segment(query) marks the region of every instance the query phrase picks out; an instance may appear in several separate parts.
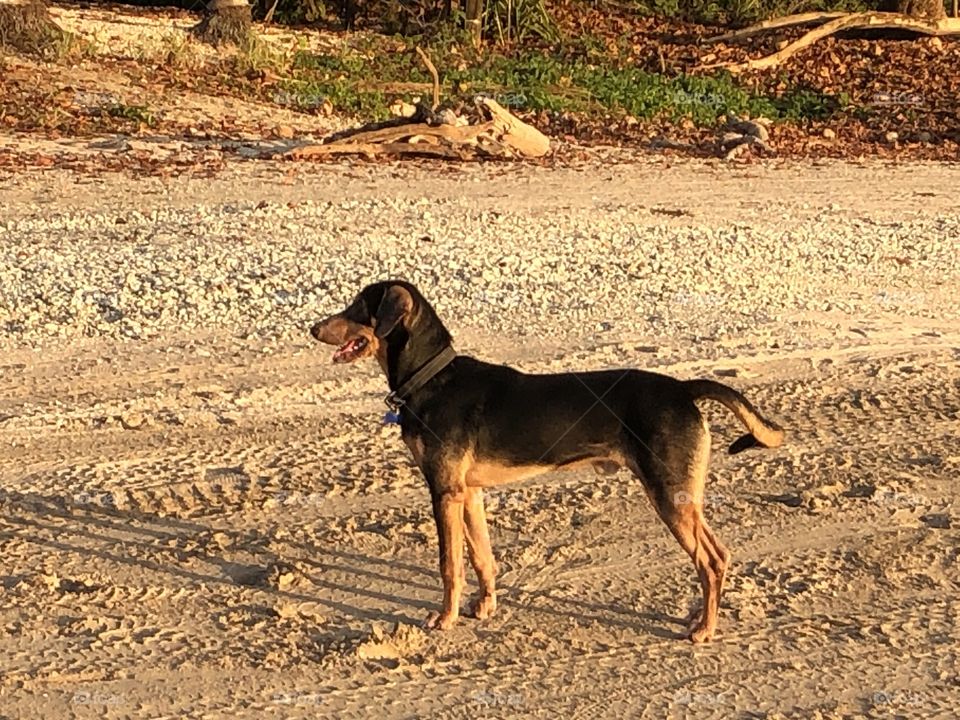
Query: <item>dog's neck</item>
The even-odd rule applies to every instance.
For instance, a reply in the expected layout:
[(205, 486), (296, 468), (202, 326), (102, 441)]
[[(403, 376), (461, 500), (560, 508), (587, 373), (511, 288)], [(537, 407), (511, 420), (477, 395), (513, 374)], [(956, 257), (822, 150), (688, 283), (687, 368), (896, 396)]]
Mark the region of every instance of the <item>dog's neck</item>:
[(395, 392), (422, 367), (448, 346), (452, 339), (449, 333), (438, 320), (417, 327), (415, 332), (400, 330), (406, 337), (400, 337), (396, 343), (391, 342), (387, 351), (387, 377), (390, 390)]

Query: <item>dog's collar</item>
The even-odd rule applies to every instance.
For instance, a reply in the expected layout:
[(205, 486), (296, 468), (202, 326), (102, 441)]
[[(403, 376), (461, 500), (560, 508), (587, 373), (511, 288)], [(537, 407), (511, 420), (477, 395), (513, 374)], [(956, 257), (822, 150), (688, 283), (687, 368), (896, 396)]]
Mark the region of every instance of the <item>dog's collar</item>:
[(413, 393), (424, 386), (453, 360), (456, 356), (456, 351), (448, 344), (446, 347), (422, 366), (397, 389), (389, 393), (384, 399), (385, 403), (394, 411), (399, 410)]

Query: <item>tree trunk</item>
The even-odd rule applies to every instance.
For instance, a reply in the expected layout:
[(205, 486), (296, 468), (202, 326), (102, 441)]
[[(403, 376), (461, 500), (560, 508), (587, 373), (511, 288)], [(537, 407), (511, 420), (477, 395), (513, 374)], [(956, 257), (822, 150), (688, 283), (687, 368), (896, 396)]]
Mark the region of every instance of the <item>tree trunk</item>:
[(206, 15), (201, 22), (191, 30), (202, 40), (214, 45), (229, 44), (242, 44), (249, 39), (251, 32), (251, 8), (247, 0), (210, 0), (207, 5)]
[(44, 0), (0, 0), (0, 48), (7, 48), (22, 52), (42, 54), (48, 51), (66, 38), (67, 34), (51, 19)]

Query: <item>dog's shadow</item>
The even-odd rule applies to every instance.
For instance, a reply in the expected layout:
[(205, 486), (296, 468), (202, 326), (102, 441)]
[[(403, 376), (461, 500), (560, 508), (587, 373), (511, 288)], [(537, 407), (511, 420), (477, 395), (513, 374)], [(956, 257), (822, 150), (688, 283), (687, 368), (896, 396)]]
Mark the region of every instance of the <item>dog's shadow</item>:
[[(172, 576), (197, 587), (251, 588), (277, 601), (308, 602), (340, 617), (340, 624), (380, 622), (419, 625), (426, 614), (440, 605), (441, 588), (438, 570), (409, 562), (306, 541), (284, 540), (297, 557), (295, 563), (272, 550), (269, 536), (211, 526), (194, 520), (93, 504), (73, 505), (60, 496), (48, 497), (40, 494), (0, 491), (0, 517), (8, 529), (0, 532), (0, 539), (14, 539), (63, 553), (89, 557)], [(513, 616), (515, 612), (543, 614), (577, 622), (616, 626), (663, 639), (682, 639), (686, 632), (672, 630), (669, 626), (686, 627), (688, 620), (653, 611), (636, 612), (623, 605), (593, 603), (540, 590), (530, 591), (507, 584), (501, 586), (501, 615)], [(302, 568), (307, 581), (288, 588), (274, 580), (293, 564)], [(216, 534), (231, 550), (210, 550), (204, 543)], [(18, 584), (23, 575), (1, 577), (4, 586)], [(506, 628), (500, 618), (494, 617), (494, 627)], [(407, 614), (403, 609), (417, 609), (418, 616)], [(466, 594), (474, 592), (471, 576)]]
[[(420, 620), (401, 613), (372, 609), (376, 607), (402, 606), (427, 610), (433, 608), (433, 603), (393, 592), (385, 593), (372, 588), (363, 579), (390, 582), (398, 587), (428, 587), (423, 583), (412, 583), (400, 574), (408, 567), (398, 564), (395, 573), (371, 571), (368, 567), (384, 561), (357, 553), (340, 554), (329, 550), (317, 551), (316, 558), (303, 562), (318, 571), (306, 573), (308, 583), (300, 583), (297, 589), (277, 587), (270, 577), (292, 564), (271, 549), (269, 536), (263, 535), (252, 539), (249, 533), (209, 526), (194, 520), (92, 504), (74, 505), (59, 497), (46, 497), (40, 494), (0, 491), (0, 518), (8, 529), (0, 534), (0, 539), (9, 538), (81, 557), (95, 557), (110, 563), (140, 568), (163, 575), (170, 575), (195, 586), (247, 587), (273, 596), (278, 600), (310, 602), (350, 620), (366, 622), (416, 623)], [(222, 538), (232, 551), (212, 551), (204, 545), (214, 535)], [(355, 578), (357, 582), (347, 583), (325, 580), (324, 573)], [(331, 596), (353, 596), (356, 602), (335, 599)], [(305, 593), (302, 588), (308, 584), (321, 591)], [(359, 600), (370, 600), (370, 607)]]

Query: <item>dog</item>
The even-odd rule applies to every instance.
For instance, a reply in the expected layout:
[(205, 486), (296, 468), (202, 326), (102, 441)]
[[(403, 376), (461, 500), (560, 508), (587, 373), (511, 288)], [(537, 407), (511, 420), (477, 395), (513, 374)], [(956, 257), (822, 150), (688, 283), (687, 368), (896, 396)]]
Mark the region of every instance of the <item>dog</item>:
[(694, 643), (706, 642), (714, 636), (724, 579), (731, 555), (709, 527), (703, 517), (703, 494), (711, 443), (709, 429), (695, 401), (707, 399), (724, 404), (748, 430), (728, 448), (731, 454), (753, 447), (775, 448), (783, 443), (784, 429), (763, 417), (738, 391), (713, 380), (682, 380), (634, 369), (532, 375), (454, 352), (451, 335), (429, 303), (412, 284), (397, 280), (367, 285), (347, 308), (315, 324), (310, 331), (315, 340), (338, 347), (333, 356), (334, 363), (352, 363), (372, 356), (384, 371), (390, 390), (385, 402), (398, 413), (401, 435), (428, 484), (439, 541), (439, 565), (443, 588), (442, 611), (429, 614), (425, 626), (445, 630), (457, 622), (464, 583), (463, 541), (480, 586), (468, 612), (480, 620), (496, 612), (496, 571), (484, 509), (483, 489), (553, 471), (591, 466), (605, 474), (626, 467), (640, 479), (655, 509), (695, 565), (703, 595), (703, 607), (687, 635)]

